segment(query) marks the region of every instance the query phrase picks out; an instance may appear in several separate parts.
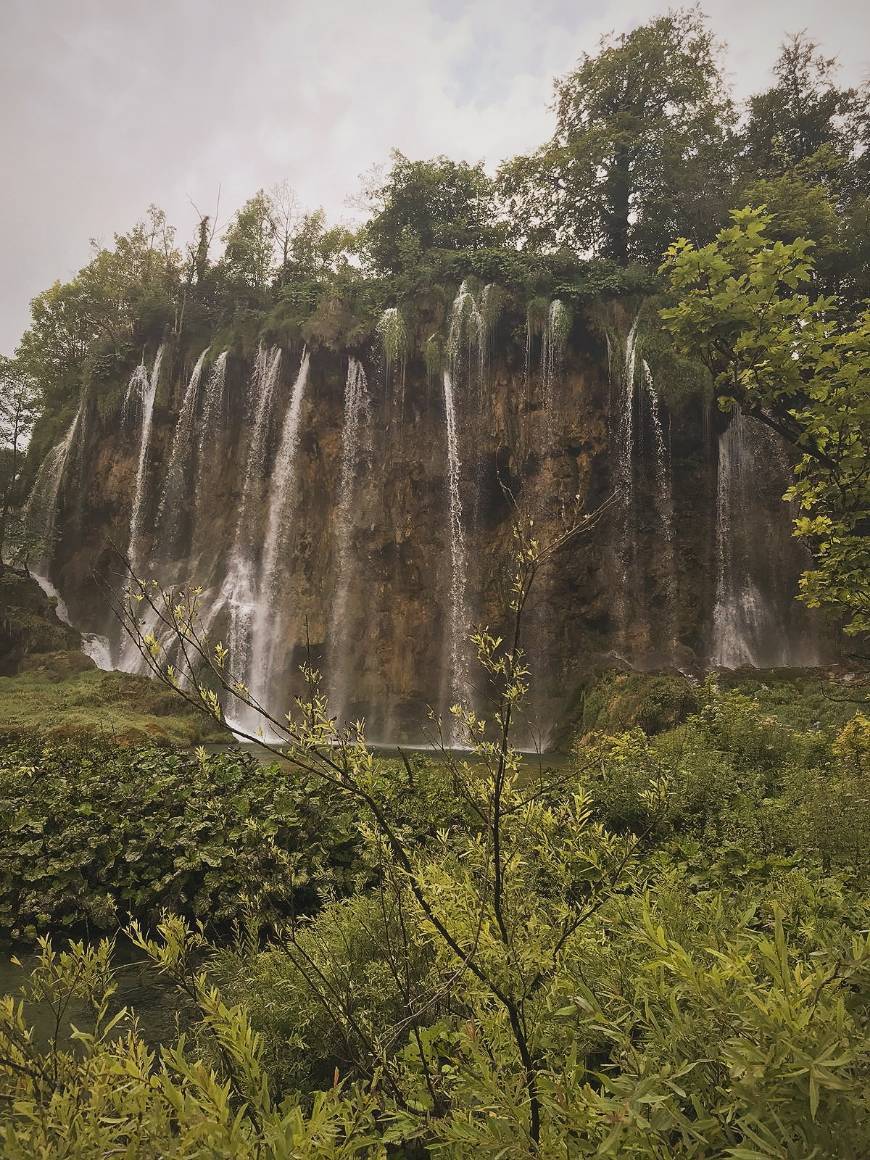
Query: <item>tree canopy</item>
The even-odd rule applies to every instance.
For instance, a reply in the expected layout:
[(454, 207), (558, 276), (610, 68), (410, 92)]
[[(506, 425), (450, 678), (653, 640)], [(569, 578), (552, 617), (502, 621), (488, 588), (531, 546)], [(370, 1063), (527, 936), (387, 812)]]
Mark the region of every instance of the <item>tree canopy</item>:
[(575, 70), (555, 83), (556, 128), (552, 139), (529, 157), (518, 157), (501, 167), (500, 184), (517, 232), (531, 245), (567, 246), (624, 262), (656, 258), (678, 228), (696, 238), (709, 234), (724, 206), (732, 158), (735, 112), (722, 76), (718, 47), (702, 16), (695, 10), (671, 12), (618, 37), (605, 36), (596, 54), (584, 54)]

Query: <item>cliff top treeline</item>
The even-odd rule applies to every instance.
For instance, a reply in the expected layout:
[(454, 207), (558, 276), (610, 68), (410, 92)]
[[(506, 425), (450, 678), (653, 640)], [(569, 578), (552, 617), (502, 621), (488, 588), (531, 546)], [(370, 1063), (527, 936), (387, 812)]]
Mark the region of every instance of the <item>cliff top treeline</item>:
[(723, 72), (722, 51), (698, 9), (674, 11), (620, 36), (610, 36), (555, 83), (554, 132), (537, 151), (504, 162), (492, 179), (482, 167), (440, 157), (417, 162), (395, 152), (389, 171), (364, 186), (369, 218), (356, 230), (328, 224), (322, 211), (299, 213), (290, 186), (257, 192), (220, 232), (216, 222), (203, 215), (194, 239), (182, 245), (161, 209), (151, 206), (144, 221), (95, 252), (91, 262), (67, 283), (57, 282), (32, 301), (32, 321), (15, 355), (15, 371), (36, 383), (44, 408), (55, 413), (76, 400), (83, 381), (108, 382), (140, 356), (142, 345), (170, 334), (187, 349), (219, 341), (247, 350), (261, 336), (277, 341), (351, 347), (373, 339), (381, 310), (398, 305), (411, 342), (428, 337), (464, 276), (496, 282), (514, 296), (520, 318), (537, 297), (554, 295), (576, 301), (655, 288), (657, 266), (667, 245), (680, 235), (702, 245), (727, 222), (730, 207), (764, 203), (774, 216), (773, 236), (813, 238), (819, 287), (856, 302), (870, 294), (870, 153), (870, 87), (840, 88), (836, 64), (802, 33), (787, 39), (773, 65), (772, 85), (740, 105), (733, 99)]

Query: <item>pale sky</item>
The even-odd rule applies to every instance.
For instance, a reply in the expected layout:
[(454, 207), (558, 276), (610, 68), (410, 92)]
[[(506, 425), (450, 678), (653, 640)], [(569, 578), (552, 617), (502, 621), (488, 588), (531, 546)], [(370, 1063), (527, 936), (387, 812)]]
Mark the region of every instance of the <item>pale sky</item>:
[[(153, 201), (165, 208), (182, 242), (192, 234), (196, 218), (188, 199), (209, 210), (221, 186), (221, 226), (247, 196), (286, 177), (306, 209), (323, 205), (332, 218), (353, 218), (347, 199), (358, 192), (361, 174), (386, 161), (393, 146), (415, 159), (441, 153), (494, 166), (503, 158), (538, 146), (551, 132), (550, 96), (553, 77), (570, 69), (583, 50), (593, 51), (602, 32), (626, 30), (669, 7), (644, 0), (376, 0), (0, 0), (0, 145), (4, 171), (0, 188), (0, 351), (10, 354), (29, 319), (29, 300), (56, 279), (67, 279), (89, 259), (89, 238), (110, 242), (113, 232), (127, 230)], [(725, 64), (739, 96), (763, 88), (783, 35), (806, 28), (830, 55), (840, 56), (844, 82), (870, 76), (870, 5), (862, 0), (709, 0), (703, 5), (717, 34), (729, 44)]]

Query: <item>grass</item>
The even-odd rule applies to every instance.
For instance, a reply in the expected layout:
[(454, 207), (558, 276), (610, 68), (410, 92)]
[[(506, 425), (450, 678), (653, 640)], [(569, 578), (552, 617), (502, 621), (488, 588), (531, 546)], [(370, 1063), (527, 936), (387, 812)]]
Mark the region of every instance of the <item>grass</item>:
[(47, 653), (33, 658), (34, 665), (12, 677), (0, 677), (0, 733), (31, 733), (46, 737), (107, 736), (122, 744), (153, 742), (188, 745), (208, 740), (226, 740), (229, 734), (193, 709), (186, 707), (175, 694), (144, 678), (122, 673), (107, 673), (92, 667), (83, 654)]

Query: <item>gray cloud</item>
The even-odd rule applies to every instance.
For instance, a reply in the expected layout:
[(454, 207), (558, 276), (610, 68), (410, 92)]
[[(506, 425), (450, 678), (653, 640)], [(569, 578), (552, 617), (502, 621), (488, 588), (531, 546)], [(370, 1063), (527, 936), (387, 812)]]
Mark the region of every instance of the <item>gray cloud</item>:
[[(137, 220), (151, 201), (164, 207), (184, 238), (193, 230), (194, 214), (188, 199), (211, 206), (221, 186), (223, 219), (257, 188), (287, 177), (306, 206), (324, 205), (332, 216), (351, 216), (346, 199), (357, 190), (359, 176), (396, 146), (414, 157), (443, 153), (494, 163), (542, 141), (552, 125), (548, 106), (553, 76), (563, 72), (608, 29), (621, 31), (667, 7), (665, 0), (610, 0), (605, 5), (559, 0), (249, 0), (0, 0), (1, 145), (5, 171), (0, 193), (0, 350), (11, 350), (27, 322), (29, 299), (57, 278), (69, 278), (88, 258), (88, 238), (108, 239)], [(762, 86), (783, 34), (805, 28), (843, 62), (843, 79), (858, 80), (870, 73), (870, 8), (860, 0), (715, 0), (705, 6), (717, 32), (729, 45), (727, 68), (741, 96)]]

